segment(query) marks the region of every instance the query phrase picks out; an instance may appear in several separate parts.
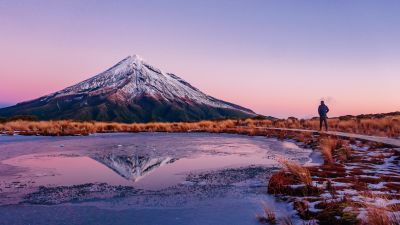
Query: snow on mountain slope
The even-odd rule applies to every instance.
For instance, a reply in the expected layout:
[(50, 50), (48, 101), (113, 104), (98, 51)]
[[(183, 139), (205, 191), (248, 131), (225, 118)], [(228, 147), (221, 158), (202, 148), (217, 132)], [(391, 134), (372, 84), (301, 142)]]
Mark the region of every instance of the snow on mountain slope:
[[(124, 59), (109, 69), (89, 79), (43, 98), (42, 101), (45, 101), (54, 98), (80, 94), (96, 95), (118, 90), (120, 91), (120, 95), (122, 101), (129, 101), (138, 97), (145, 95), (168, 101), (175, 101), (179, 100), (185, 102), (190, 102), (199, 104), (203, 104), (214, 107), (236, 109), (238, 108), (209, 96), (205, 94), (179, 77), (171, 73), (165, 73), (147, 63), (139, 56), (133, 55)], [(243, 109), (239, 109), (251, 113), (250, 111)]]
[(93, 120), (100, 121), (133, 122), (167, 121), (169, 122), (232, 118), (247, 118), (256, 115), (252, 110), (237, 105), (217, 99), (202, 92), (179, 77), (171, 73), (166, 73), (147, 63), (138, 56), (134, 55), (126, 58), (107, 70), (91, 78), (57, 92), (29, 101), (23, 102), (11, 107), (0, 109), (0, 117), (10, 117), (18, 115), (27, 115), (34, 116), (41, 120), (58, 119)]

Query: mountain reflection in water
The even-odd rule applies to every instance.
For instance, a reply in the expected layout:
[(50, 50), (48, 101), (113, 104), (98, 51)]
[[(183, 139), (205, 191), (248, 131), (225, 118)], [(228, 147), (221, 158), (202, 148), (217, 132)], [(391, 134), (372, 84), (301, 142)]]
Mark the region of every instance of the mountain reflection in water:
[(101, 163), (111, 169), (119, 175), (126, 179), (134, 182), (139, 180), (145, 176), (149, 173), (158, 168), (167, 164), (175, 162), (177, 159), (170, 157), (156, 157), (152, 158), (148, 156), (138, 155), (130, 155), (132, 156), (124, 155), (117, 155), (110, 153), (106, 155), (97, 155), (91, 158)]

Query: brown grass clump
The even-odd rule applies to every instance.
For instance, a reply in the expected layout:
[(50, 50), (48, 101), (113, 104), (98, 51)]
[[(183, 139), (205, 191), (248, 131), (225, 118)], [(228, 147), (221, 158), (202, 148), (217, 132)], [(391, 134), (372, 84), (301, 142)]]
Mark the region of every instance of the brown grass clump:
[(380, 207), (369, 205), (368, 205), (366, 209), (367, 209), (366, 220), (367, 220), (365, 224), (372, 225), (398, 225), (400, 224), (400, 220), (399, 216), (394, 212), (399, 212), (397, 211), (393, 211), (393, 209)]
[(400, 205), (396, 204), (396, 205), (389, 206), (387, 207), (390, 211), (391, 212), (390, 215), (391, 221), (397, 225), (400, 225)]
[(343, 162), (344, 162), (350, 159), (352, 154), (352, 150), (349, 146), (349, 145), (345, 144), (347, 145), (340, 146), (342, 147), (337, 150), (338, 159)]
[(312, 178), (311, 177), (310, 172), (307, 168), (300, 165), (294, 162), (289, 162), (291, 161), (284, 160), (282, 162), (289, 173), (293, 174), (296, 180), (302, 184), (306, 185), (307, 186), (311, 186), (312, 182)]
[(326, 137), (321, 139), (320, 140), (320, 148), (324, 159), (324, 163), (328, 165), (332, 165), (334, 163), (334, 159), (338, 160), (336, 161), (344, 162), (351, 158), (352, 153), (352, 149), (349, 145), (349, 141), (339, 139), (330, 137)]
[(319, 224), (340, 224), (344, 225), (351, 224), (359, 224), (359, 220), (357, 218), (357, 214), (354, 213), (350, 211), (345, 211), (344, 209), (352, 206), (353, 203), (346, 198), (344, 198), (340, 201), (325, 201), (320, 203), (316, 205), (316, 208), (320, 209), (321, 211), (315, 215), (315, 219), (319, 220)]
[(262, 215), (256, 215), (256, 219), (261, 223), (266, 224), (276, 224), (277, 222), (276, 218), (275, 213), (272, 207), (268, 206), (264, 203), (263, 206), (263, 210), (264, 214)]
[(383, 194), (377, 194), (373, 193), (369, 190), (367, 190), (361, 193), (364, 198), (372, 199), (372, 201), (377, 201), (377, 200), (386, 202), (386, 204), (379, 205), (375, 205), (369, 202), (365, 203), (360, 203), (360, 207), (365, 208), (366, 212), (363, 217), (362, 225), (381, 225), (385, 224), (392, 225), (400, 225), (400, 204), (385, 205), (390, 201), (388, 200), (397, 198), (389, 193)]
[(301, 200), (296, 200), (293, 202), (293, 206), (295, 210), (296, 209), (301, 219), (307, 220), (311, 219), (311, 217), (309, 209), (309, 205), (307, 201)]
[(312, 181), (311, 177), (310, 172), (307, 168), (301, 166), (296, 163), (287, 161), (288, 160), (282, 160), (282, 164), (284, 164), (285, 168), (273, 174), (270, 179), (268, 183), (268, 193), (273, 194), (280, 194), (292, 196), (315, 196), (321, 193), (321, 189), (312, 185)]
[(327, 164), (331, 164), (334, 162), (333, 157), (333, 152), (336, 148), (338, 144), (338, 141), (339, 140), (328, 137), (329, 138), (325, 138), (321, 139), (320, 144), (321, 152), (324, 158), (324, 162)]
[(289, 174), (282, 170), (278, 172), (273, 174), (270, 179), (268, 183), (268, 193), (273, 194), (286, 194), (290, 192), (292, 190), (289, 188), (289, 184), (290, 185), (296, 184), (296, 182), (293, 175)]

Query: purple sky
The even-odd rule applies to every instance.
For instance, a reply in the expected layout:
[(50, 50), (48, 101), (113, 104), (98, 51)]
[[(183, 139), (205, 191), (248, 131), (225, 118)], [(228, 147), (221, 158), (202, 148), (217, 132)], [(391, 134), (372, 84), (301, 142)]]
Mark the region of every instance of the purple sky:
[(129, 55), (139, 54), (150, 63), (166, 71), (175, 73), (210, 95), (251, 108), (259, 113), (280, 117), (294, 116), (303, 117), (314, 116), (320, 99), (325, 98), (332, 111), (331, 116), (339, 115), (396, 111), (400, 109), (400, 1), (339, 0), (335, 1), (308, 0), (278, 1), (256, 0), (245, 1), (227, 0), (178, 1), (174, 0), (118, 1), (70, 0), (66, 1), (12, 0), (0, 0), (0, 106), (4, 103), (10, 104), (42, 96), (76, 83), (101, 72)]

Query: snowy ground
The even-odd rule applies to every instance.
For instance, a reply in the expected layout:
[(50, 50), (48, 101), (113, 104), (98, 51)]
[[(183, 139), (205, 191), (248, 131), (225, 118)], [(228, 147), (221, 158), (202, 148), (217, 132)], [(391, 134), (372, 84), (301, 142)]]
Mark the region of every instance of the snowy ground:
[[(274, 177), (280, 176), (280, 180), (284, 179), (288, 182), (278, 189), (273, 191), (279, 199), (284, 199), (296, 209), (302, 219), (306, 220), (316, 218), (320, 224), (357, 224), (360, 220), (368, 224), (368, 211), (379, 210), (379, 214), (385, 214), (397, 221), (392, 224), (397, 224), (400, 219), (400, 150), (398, 140), (394, 139), (336, 132), (323, 132), (324, 138), (331, 134), (331, 138), (339, 138), (339, 145), (333, 145), (332, 155), (333, 161), (326, 161), (320, 165), (306, 164), (312, 179), (312, 184), (307, 186), (291, 179), (291, 172), (275, 173)], [(312, 155), (319, 151), (321, 134), (316, 131), (293, 129), (268, 129), (285, 133), (289, 132), (289, 136), (295, 137), (299, 134), (305, 132), (311, 133), (305, 142), (317, 149)], [(270, 183), (279, 184), (275, 181)]]

